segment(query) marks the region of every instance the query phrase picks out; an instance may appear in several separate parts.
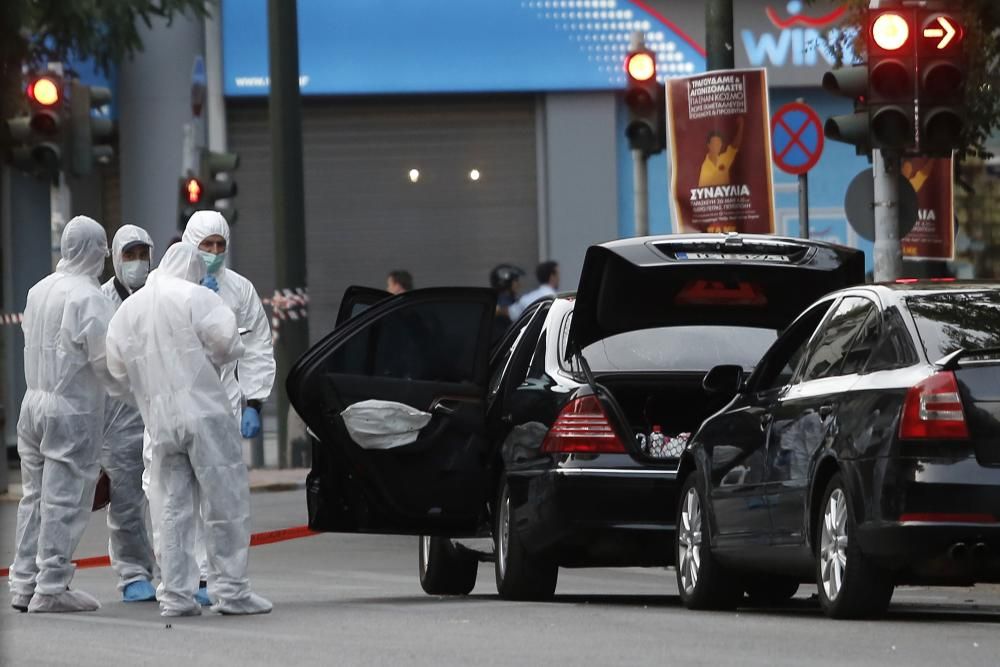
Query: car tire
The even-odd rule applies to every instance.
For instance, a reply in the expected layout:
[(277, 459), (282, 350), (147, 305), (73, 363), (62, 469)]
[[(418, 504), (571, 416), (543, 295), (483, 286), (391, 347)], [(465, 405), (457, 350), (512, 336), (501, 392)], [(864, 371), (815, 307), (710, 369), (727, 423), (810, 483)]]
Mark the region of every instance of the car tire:
[(818, 595), (822, 608), (828, 617), (841, 619), (867, 618), (881, 616), (888, 608), (894, 588), (890, 573), (879, 567), (862, 552), (856, 538), (857, 530), (849, 495), (841, 475), (837, 473), (830, 480), (822, 497), (822, 504), (819, 509), (815, 553)]
[(743, 589), (738, 580), (714, 559), (711, 550), (711, 532), (707, 524), (705, 484), (696, 470), (686, 478), (681, 490), (677, 514), (677, 524), (675, 544), (675, 568), (678, 589), (682, 602), (687, 608), (700, 610), (719, 609), (730, 609), (738, 605), (743, 596)]
[(782, 604), (794, 597), (800, 586), (799, 579), (773, 575), (751, 575), (752, 579), (745, 579), (743, 587), (751, 603), (760, 606), (773, 606)]
[(428, 595), (467, 595), (474, 589), (477, 577), (479, 564), (478, 559), (471, 554), (465, 553), (458, 549), (450, 539), (442, 537), (420, 536), (418, 540), (418, 568), (421, 587)]
[(522, 544), (518, 531), (514, 529), (514, 519), (508, 484), (504, 480), (500, 486), (494, 520), (495, 573), (498, 594), (502, 599), (539, 601), (548, 600), (554, 596), (558, 577), (558, 566), (554, 563), (535, 557), (528, 553)]

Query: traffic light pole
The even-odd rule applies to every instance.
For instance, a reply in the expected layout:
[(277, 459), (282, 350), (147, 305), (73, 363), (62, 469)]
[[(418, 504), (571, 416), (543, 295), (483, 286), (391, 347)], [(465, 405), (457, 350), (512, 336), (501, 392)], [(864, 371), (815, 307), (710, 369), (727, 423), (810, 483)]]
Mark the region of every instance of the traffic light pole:
[(873, 150), (875, 236), (874, 249), (874, 278), (876, 282), (892, 281), (902, 276), (902, 256), (899, 229), (899, 178), (901, 160), (899, 156), (879, 150)]
[(648, 158), (641, 149), (632, 149), (633, 165), (633, 189), (635, 224), (635, 234), (640, 237), (649, 235), (648, 192)]
[(733, 0), (707, 0), (705, 5), (706, 27), (706, 65), (708, 70), (735, 69), (735, 56), (733, 32)]
[[(274, 243), (276, 288), (306, 288), (304, 188), (297, 21), (297, 2), (293, 0), (268, 0), (270, 87), (269, 100), (274, 208)], [(277, 374), (275, 384), (277, 399), (279, 467), (285, 468), (289, 466), (288, 418), (289, 404), (285, 381), (292, 364), (308, 348), (308, 330), (306, 318), (288, 319), (283, 323), (276, 347)]]

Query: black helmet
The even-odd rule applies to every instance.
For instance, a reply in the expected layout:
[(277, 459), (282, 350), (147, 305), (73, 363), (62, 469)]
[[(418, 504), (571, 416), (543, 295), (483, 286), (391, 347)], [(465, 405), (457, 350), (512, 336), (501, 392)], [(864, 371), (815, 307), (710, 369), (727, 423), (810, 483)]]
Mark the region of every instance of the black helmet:
[(500, 264), (492, 269), (489, 276), (491, 288), (498, 291), (508, 289), (512, 286), (513, 282), (523, 276), (526, 273), (521, 269), (513, 265), (507, 264)]

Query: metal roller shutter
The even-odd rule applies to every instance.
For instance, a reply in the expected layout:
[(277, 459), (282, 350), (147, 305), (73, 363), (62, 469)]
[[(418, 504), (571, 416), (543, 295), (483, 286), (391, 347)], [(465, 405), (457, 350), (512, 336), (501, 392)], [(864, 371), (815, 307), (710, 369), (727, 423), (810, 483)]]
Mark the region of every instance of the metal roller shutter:
[[(525, 288), (533, 286), (532, 270), (538, 259), (538, 218), (536, 160), (535, 98), (528, 96), (333, 99), (304, 102), (303, 121), (308, 270), (310, 297), (310, 338), (315, 341), (331, 329), (343, 290), (352, 283), (383, 287), (388, 270), (409, 269), (418, 287), (445, 285), (488, 285), (488, 272), (496, 263), (513, 262), (529, 272)], [(234, 267), (255, 283), (262, 295), (274, 290), (270, 146), (266, 102), (241, 103), (228, 101), (229, 147), (241, 155), (236, 204), (240, 212), (233, 238)], [(409, 181), (410, 169), (419, 169), (419, 181)], [(468, 178), (472, 168), (482, 173), (478, 182)]]

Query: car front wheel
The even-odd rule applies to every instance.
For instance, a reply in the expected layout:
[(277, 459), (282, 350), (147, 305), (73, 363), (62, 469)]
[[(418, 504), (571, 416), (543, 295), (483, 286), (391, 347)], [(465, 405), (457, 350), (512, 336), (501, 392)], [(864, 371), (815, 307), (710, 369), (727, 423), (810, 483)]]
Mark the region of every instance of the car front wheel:
[(442, 537), (420, 536), (418, 543), (418, 565), (421, 588), (429, 595), (467, 595), (474, 589), (478, 572), (479, 563), (477, 558), (471, 554), (465, 553), (458, 549), (450, 539)]
[(857, 529), (847, 490), (839, 472), (831, 478), (824, 493), (819, 512), (818, 540), (816, 546), (816, 562), (818, 593), (822, 608), (829, 617), (841, 619), (881, 616), (888, 608), (893, 592), (894, 584), (889, 573), (878, 567), (861, 550), (856, 539)]
[(706, 495), (700, 475), (693, 471), (686, 479), (682, 487), (678, 509), (676, 535), (676, 570), (677, 584), (682, 602), (688, 609), (723, 609), (735, 607), (743, 596), (742, 586), (721, 566), (714, 559), (711, 552), (710, 532), (706, 516)]
[(508, 487), (505, 481), (501, 486), (495, 513), (494, 537), (495, 555), (495, 573), (497, 590), (501, 598), (516, 600), (546, 600), (552, 598), (556, 588), (558, 576), (558, 565), (533, 556), (526, 551), (514, 526), (513, 510)]

